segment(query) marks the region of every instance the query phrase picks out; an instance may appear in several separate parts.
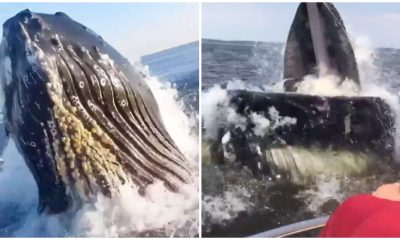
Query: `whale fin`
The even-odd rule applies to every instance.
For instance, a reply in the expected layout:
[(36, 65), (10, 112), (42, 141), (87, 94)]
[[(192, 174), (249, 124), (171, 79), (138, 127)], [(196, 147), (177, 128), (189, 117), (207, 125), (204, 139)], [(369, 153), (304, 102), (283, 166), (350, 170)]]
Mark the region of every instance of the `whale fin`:
[(284, 69), (285, 91), (296, 91), (296, 83), (302, 81), (305, 76), (311, 74), (319, 76), (329, 74), (334, 74), (340, 77), (341, 81), (349, 78), (359, 85), (359, 77), (355, 55), (342, 20), (336, 8), (330, 3), (301, 3), (298, 8), (290, 29), (286, 45), (284, 56)]

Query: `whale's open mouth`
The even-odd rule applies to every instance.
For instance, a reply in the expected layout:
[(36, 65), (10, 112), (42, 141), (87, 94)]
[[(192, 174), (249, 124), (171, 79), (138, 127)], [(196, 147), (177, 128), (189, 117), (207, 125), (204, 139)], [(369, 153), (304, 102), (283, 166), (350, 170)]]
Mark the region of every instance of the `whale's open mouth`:
[[(393, 162), (394, 144), (394, 115), (389, 105), (382, 98), (372, 97), (361, 97), (357, 95), (361, 88), (355, 55), (342, 20), (332, 3), (300, 3), (290, 29), (285, 47), (283, 77), (284, 93), (241, 91), (227, 91), (227, 100), (216, 107), (223, 119), (212, 137), (206, 141), (211, 159), (226, 163), (231, 162), (238, 163), (248, 167), (255, 176), (286, 176), (290, 179), (306, 178), (320, 174), (335, 175), (358, 174), (365, 173), (375, 167), (375, 163), (385, 161)], [(345, 83), (350, 83), (355, 86), (353, 95), (324, 96), (320, 93), (304, 91), (304, 83), (311, 76), (321, 82), (334, 79), (334, 86), (339, 88)], [(323, 164), (316, 164), (316, 160)]]
[(61, 12), (54, 15), (38, 14), (25, 10), (9, 20), (4, 24), (3, 39), (1, 49), (2, 86), (5, 98), (5, 120), (6, 126), (34, 176), (39, 190), (39, 210), (54, 213), (65, 211), (70, 205), (78, 205), (82, 202), (90, 201), (95, 194), (100, 193), (112, 197), (116, 185), (130, 183), (137, 185), (142, 192), (146, 186), (160, 180), (170, 189), (176, 192), (182, 184), (190, 181), (190, 173), (185, 159), (165, 129), (155, 100), (143, 77), (134, 70), (129, 62), (99, 36), (84, 26), (74, 21)]

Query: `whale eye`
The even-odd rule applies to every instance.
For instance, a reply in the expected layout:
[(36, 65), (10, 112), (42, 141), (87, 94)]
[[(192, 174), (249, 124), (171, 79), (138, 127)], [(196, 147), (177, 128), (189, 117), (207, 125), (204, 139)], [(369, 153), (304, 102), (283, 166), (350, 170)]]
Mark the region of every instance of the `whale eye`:
[(80, 81), (82, 82), (79, 82), (79, 86), (80, 88), (84, 88), (84, 82)]
[(31, 148), (32, 147), (36, 147), (36, 143), (33, 141), (31, 142), (30, 143)]

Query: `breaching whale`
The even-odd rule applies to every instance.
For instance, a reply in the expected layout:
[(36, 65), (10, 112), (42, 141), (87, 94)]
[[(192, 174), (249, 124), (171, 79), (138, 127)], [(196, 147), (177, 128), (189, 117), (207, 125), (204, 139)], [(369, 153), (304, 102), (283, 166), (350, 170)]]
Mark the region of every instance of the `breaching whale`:
[(5, 22), (3, 26), (3, 39), (1, 47), (1, 80), (4, 97), (4, 120), (7, 130), (19, 149), (37, 184), (39, 193), (39, 212), (59, 213), (92, 199), (98, 193), (113, 197), (119, 184), (134, 183), (142, 194), (147, 185), (161, 180), (171, 191), (178, 191), (182, 184), (190, 182), (190, 172), (187, 162), (166, 130), (160, 115), (156, 100), (143, 78), (121, 54), (90, 29), (73, 20), (64, 13), (40, 14), (24, 10)]
[[(240, 122), (226, 121), (220, 127), (216, 138), (211, 140), (209, 146), (210, 158), (222, 162), (238, 162), (248, 167), (255, 176), (267, 175), (271, 176), (282, 175), (295, 178), (313, 171), (318, 174), (330, 170), (336, 174), (347, 174), (351, 171), (361, 172), (368, 168), (367, 162), (374, 162), (392, 161), (394, 149), (394, 116), (389, 105), (382, 98), (372, 97), (321, 96), (296, 93), (298, 85), (309, 75), (320, 77), (319, 81), (324, 81), (324, 76), (334, 75), (338, 80), (338, 85), (345, 81), (351, 81), (361, 88), (355, 55), (342, 20), (336, 8), (330, 3), (300, 3), (290, 29), (285, 47), (283, 73), (284, 93), (253, 92), (245, 90), (228, 91), (229, 107), (233, 109)], [(270, 126), (256, 133), (257, 123), (253, 117), (264, 117), (264, 123)], [(313, 160), (330, 159), (324, 162), (325, 167), (314, 170), (313, 168), (322, 165)], [(334, 164), (339, 161), (343, 162), (342, 167)]]

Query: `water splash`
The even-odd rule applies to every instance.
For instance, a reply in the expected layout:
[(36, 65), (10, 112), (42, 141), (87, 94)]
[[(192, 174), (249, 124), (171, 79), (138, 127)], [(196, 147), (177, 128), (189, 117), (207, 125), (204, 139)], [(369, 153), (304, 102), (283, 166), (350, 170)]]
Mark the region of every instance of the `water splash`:
[[(250, 211), (253, 206), (251, 203), (249, 204), (250, 198), (251, 200), (251, 195), (246, 188), (239, 186), (233, 186), (229, 189), (226, 189), (221, 195), (217, 196), (204, 195), (202, 198), (202, 210), (203, 208), (202, 217), (203, 221), (207, 222), (216, 223), (223, 225), (228, 223), (232, 218), (236, 218), (240, 212), (245, 212)], [(207, 229), (202, 230), (207, 232)], [(207, 224), (205, 227), (207, 228)]]
[(346, 79), (341, 83), (339, 85), (340, 79), (336, 76), (332, 75), (328, 75), (323, 77), (317, 77), (314, 75), (306, 75), (303, 81), (296, 85), (297, 87), (297, 92), (303, 94), (325, 96), (355, 96), (359, 95), (359, 90), (360, 92), (359, 86), (355, 82), (350, 79)]

